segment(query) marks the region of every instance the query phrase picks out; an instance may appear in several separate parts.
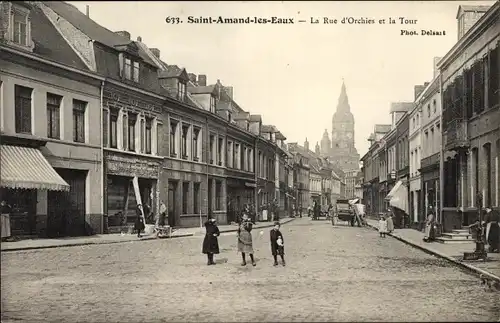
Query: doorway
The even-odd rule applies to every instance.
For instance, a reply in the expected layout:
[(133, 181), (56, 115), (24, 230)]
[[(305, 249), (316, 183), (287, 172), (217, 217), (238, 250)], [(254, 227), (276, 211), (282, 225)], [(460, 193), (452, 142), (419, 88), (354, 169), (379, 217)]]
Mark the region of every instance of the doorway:
[(178, 182), (173, 181), (169, 181), (168, 188), (168, 224), (171, 228), (176, 226), (176, 215), (177, 217), (176, 210), (177, 210), (176, 205), (176, 194), (178, 183)]

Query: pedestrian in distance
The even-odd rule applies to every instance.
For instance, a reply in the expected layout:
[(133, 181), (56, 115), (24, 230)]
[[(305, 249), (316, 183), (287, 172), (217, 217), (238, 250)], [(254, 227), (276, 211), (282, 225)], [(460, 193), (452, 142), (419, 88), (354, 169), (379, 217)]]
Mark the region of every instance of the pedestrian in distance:
[(490, 206), (486, 208), (485, 224), (486, 226), (485, 239), (489, 247), (489, 252), (493, 253), (496, 252), (498, 253), (500, 248), (500, 243), (499, 234), (500, 228), (499, 224), (500, 218), (498, 211), (494, 210)]
[(282, 265), (285, 266), (284, 251), (284, 239), (282, 234), (280, 230), (280, 224), (277, 220), (274, 224), (274, 228), (270, 230), (270, 239), (271, 249), (274, 260), (274, 266), (278, 266), (278, 262), (277, 258), (278, 254), (280, 256), (282, 261)]
[(238, 252), (241, 252), (242, 256), (242, 266), (246, 266), (246, 254), (249, 254), (251, 261), (253, 266), (256, 266), (253, 253), (254, 253), (253, 246), (252, 236), (251, 232), (253, 227), (253, 225), (245, 212), (242, 217), (242, 220), (237, 232), (238, 242)]
[(392, 233), (394, 230), (393, 214), (391, 209), (389, 207), (387, 217), (387, 229), (388, 233)]
[(202, 253), (207, 255), (207, 261), (208, 259), (207, 265), (215, 265), (214, 258), (214, 254), (219, 254), (218, 236), (220, 236), (220, 232), (216, 224), (216, 220), (213, 218), (209, 218), (205, 223), (206, 232), (202, 247)]
[(423, 237), (424, 242), (432, 242), (435, 238), (435, 219), (434, 212), (432, 206), (429, 206), (429, 209), (426, 220), (426, 224), (424, 238)]
[(145, 225), (144, 220), (142, 213), (142, 205), (138, 204), (136, 208), (136, 219), (134, 227), (134, 230), (137, 230), (137, 234), (138, 238), (141, 238), (141, 232), (145, 229)]
[(381, 238), (382, 236), (384, 239), (387, 233), (387, 221), (386, 221), (384, 216), (381, 216), (381, 217), (378, 224), (379, 225), (378, 230)]

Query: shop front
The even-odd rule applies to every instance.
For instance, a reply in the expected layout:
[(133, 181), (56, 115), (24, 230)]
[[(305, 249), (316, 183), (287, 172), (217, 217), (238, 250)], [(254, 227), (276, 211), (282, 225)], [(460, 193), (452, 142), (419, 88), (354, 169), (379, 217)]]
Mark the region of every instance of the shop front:
[(163, 158), (147, 156), (129, 156), (125, 153), (105, 151), (105, 171), (106, 177), (105, 194), (106, 198), (105, 207), (105, 211), (107, 215), (107, 233), (119, 232), (130, 229), (133, 225), (137, 216), (136, 212), (138, 205), (142, 205), (142, 215), (144, 216), (146, 224), (154, 224), (159, 205), (158, 194), (158, 181), (161, 162)]
[[(55, 233), (50, 231), (50, 226), (51, 218), (48, 214), (48, 197), (55, 196), (64, 197), (71, 193), (70, 186), (51, 165), (38, 148), (45, 144), (41, 142), (31, 141), (29, 145), (1, 145), (1, 178), (0, 189), (2, 205), (2, 222), (11, 228), (2, 233), (2, 238), (13, 236), (19, 237), (28, 236), (37, 236), (44, 237)], [(65, 224), (59, 222), (58, 231), (62, 228), (73, 228)], [(60, 199), (59, 204), (67, 204), (65, 199)], [(84, 220), (82, 225), (84, 229)]]
[(385, 198), (389, 205), (394, 211), (395, 218), (394, 220), (394, 224), (396, 228), (405, 228), (405, 219), (409, 213), (408, 188), (404, 180), (399, 180), (390, 191)]
[(227, 206), (227, 213), (228, 223), (237, 222), (238, 218), (246, 206), (250, 207), (251, 209), (255, 209), (255, 191), (256, 187), (255, 180), (250, 178), (246, 179), (240, 178), (232, 178), (228, 177), (226, 181), (227, 185), (227, 200), (226, 198)]

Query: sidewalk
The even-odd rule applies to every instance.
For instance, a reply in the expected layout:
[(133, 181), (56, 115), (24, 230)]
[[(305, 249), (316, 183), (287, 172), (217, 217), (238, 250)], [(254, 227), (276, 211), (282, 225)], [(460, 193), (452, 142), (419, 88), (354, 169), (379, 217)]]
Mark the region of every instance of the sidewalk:
[[(485, 275), (500, 282), (500, 254), (496, 253), (488, 253), (488, 261), (462, 261), (463, 253), (467, 251), (474, 251), (475, 247), (475, 243), (446, 244), (437, 242), (427, 243), (423, 241), (424, 233), (413, 229), (396, 229), (393, 233), (389, 235), (414, 247), (422, 250), (426, 252), (447, 260), (467, 269), (474, 271), (476, 273)], [(377, 230), (379, 221), (367, 218), (367, 223), (369, 226)]]
[[(81, 237), (69, 237), (53, 239), (37, 239), (23, 240), (12, 242), (1, 242), (1, 252), (13, 251), (66, 247), (79, 246), (97, 244), (107, 244), (142, 241), (157, 239), (156, 234), (145, 235), (140, 238), (138, 238), (136, 234), (102, 234), (98, 235)], [(176, 238), (194, 236), (200, 236), (205, 234), (205, 229), (198, 228), (181, 228), (174, 231), (171, 238)], [(221, 233), (230, 232), (236, 232), (238, 228), (236, 225), (222, 225), (218, 226)], [(273, 226), (273, 222), (257, 222), (253, 229), (271, 227)], [(295, 219), (293, 218), (285, 218), (280, 220), (281, 224), (285, 224)]]

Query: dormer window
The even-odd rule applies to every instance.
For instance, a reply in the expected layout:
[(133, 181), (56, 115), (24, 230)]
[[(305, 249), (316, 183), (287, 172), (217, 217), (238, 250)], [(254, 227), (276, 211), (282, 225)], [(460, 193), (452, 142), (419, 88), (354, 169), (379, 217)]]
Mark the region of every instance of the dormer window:
[(30, 9), (21, 4), (13, 2), (7, 2), (6, 4), (11, 7), (6, 8), (4, 11), (10, 13), (8, 21), (8, 32), (5, 36), (7, 41), (12, 45), (22, 47), (25, 49), (32, 50), (34, 46), (31, 40), (31, 27), (29, 15), (30, 13)]
[(185, 101), (187, 91), (186, 90), (187, 87), (185, 81), (181, 80), (179, 80), (178, 83), (178, 87), (177, 98), (182, 101)]
[(130, 58), (125, 58), (124, 67), (124, 75), (125, 79), (133, 81), (137, 83), (139, 83), (139, 62), (131, 60)]
[(210, 112), (211, 112), (215, 113), (216, 111), (216, 99), (214, 95), (211, 95), (210, 100)]

